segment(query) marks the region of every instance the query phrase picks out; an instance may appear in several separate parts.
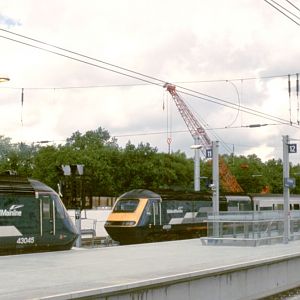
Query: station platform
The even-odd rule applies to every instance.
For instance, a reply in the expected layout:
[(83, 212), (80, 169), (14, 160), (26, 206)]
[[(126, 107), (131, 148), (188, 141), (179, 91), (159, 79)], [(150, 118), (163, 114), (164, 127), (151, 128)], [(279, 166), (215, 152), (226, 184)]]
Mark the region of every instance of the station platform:
[(0, 299), (10, 300), (19, 299), (147, 299), (213, 299), (256, 299), (260, 297), (270, 295), (270, 289), (273, 293), (300, 286), (300, 241), (294, 241), (287, 244), (277, 244), (269, 246), (251, 247), (223, 246), (212, 246), (202, 245), (200, 239), (187, 240), (135, 245), (97, 248), (88, 249), (82, 248), (74, 248), (69, 251), (50, 252), (7, 256), (0, 256)]

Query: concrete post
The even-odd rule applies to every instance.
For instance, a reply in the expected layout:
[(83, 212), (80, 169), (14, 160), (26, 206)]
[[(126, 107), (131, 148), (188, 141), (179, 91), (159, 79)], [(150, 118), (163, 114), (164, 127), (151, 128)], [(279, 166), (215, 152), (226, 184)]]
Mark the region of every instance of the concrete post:
[(284, 207), (284, 232), (283, 241), (286, 245), (288, 243), (290, 236), (290, 229), (289, 231), (290, 226), (289, 221), (290, 221), (289, 216), (290, 213), (289, 208), (289, 198), (290, 194), (289, 192), (289, 188), (286, 184), (286, 179), (289, 178), (289, 157), (288, 148), (289, 140), (289, 136), (285, 135), (287, 136), (283, 136), (283, 187)]
[[(214, 215), (218, 220), (219, 208), (219, 143), (218, 141), (214, 141), (212, 142), (213, 160), (213, 188), (212, 186), (213, 194), (213, 211)], [(218, 238), (219, 234), (219, 224), (218, 222), (214, 222), (213, 229), (213, 236)]]
[(213, 156), (213, 211), (214, 213), (218, 213), (219, 211), (219, 152), (219, 143), (218, 141), (214, 141), (212, 142)]
[(200, 142), (199, 138), (195, 138), (194, 141), (195, 148), (194, 163), (194, 190), (196, 191), (200, 191), (200, 148), (199, 144)]
[(79, 234), (75, 244), (76, 246), (76, 247), (80, 248), (82, 246), (81, 235), (81, 209), (76, 209), (75, 212), (75, 226), (78, 232), (78, 234)]

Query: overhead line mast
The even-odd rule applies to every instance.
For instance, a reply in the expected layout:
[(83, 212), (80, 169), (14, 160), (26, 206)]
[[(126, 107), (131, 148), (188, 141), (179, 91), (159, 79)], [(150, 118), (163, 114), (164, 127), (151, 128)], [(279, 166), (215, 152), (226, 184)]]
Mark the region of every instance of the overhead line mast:
[[(185, 103), (179, 94), (177, 93), (175, 85), (168, 83), (167, 82), (164, 86), (171, 95), (187, 127), (194, 140), (195, 145), (201, 145), (203, 153), (205, 153), (205, 149), (212, 148), (212, 142), (203, 127)], [(243, 192), (243, 190), (231, 172), (229, 168), (223, 159), (219, 159), (219, 169), (222, 187), (227, 192)]]

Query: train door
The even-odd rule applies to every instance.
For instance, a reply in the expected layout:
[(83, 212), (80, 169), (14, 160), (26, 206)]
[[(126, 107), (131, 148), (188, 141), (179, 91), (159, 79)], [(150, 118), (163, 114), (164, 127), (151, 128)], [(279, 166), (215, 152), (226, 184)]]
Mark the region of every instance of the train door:
[(51, 236), (51, 235), (55, 235), (56, 228), (55, 219), (55, 204), (53, 199), (51, 199), (50, 195), (41, 195), (39, 199), (40, 199), (40, 233), (42, 237)]
[(160, 199), (155, 199), (151, 201), (153, 221), (153, 225), (160, 225), (162, 224), (161, 213), (161, 203)]

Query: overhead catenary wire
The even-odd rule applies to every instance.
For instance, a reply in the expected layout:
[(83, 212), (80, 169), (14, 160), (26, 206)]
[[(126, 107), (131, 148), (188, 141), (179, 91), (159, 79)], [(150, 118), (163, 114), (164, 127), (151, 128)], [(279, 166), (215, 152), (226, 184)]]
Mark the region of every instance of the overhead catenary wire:
[(283, 6), (274, 0), (268, 0), (271, 1), (276, 5), (291, 15), (296, 18), (300, 20), (300, 17), (293, 13), (288, 9)]
[[(2, 38), (41, 50), (64, 57), (73, 60), (93, 66), (125, 76), (154, 85), (162, 87), (165, 83), (165, 81), (160, 79), (127, 69), (119, 66), (104, 62), (100, 60), (92, 58), (88, 56), (80, 54), (76, 52), (72, 51), (34, 39), (27, 37), (23, 35), (16, 34), (8, 30), (0, 29), (1, 30), (21, 37), (42, 44), (52, 47), (56, 48), (63, 51), (74, 54), (96, 61), (112, 66), (115, 68), (122, 70), (122, 71), (112, 69), (107, 67), (101, 66), (98, 64), (90, 62), (55, 51), (48, 49), (35, 45), (30, 44), (26, 42), (17, 40), (6, 36), (0, 35), (0, 38)], [(228, 101), (189, 89), (181, 86), (176, 86), (188, 92), (181, 91), (181, 93), (220, 105), (222, 105), (232, 109), (241, 109), (241, 111), (277, 122), (284, 124), (288, 124), (288, 121), (284, 119), (264, 113), (245, 107), (240, 106), (236, 107), (236, 105)], [(124, 71), (135, 74), (134, 75), (126, 73)], [(199, 95), (203, 97), (197, 96)]]
[(300, 124), (299, 115), (299, 76), (297, 75), (299, 75), (297, 72), (296, 77), (296, 89), (297, 105), (297, 122), (298, 126)]
[[(253, 124), (238, 126), (234, 126), (229, 128), (227, 127), (215, 127), (207, 128), (205, 129), (209, 131), (212, 130), (227, 130), (231, 129), (250, 128), (255, 128), (269, 126), (282, 126), (282, 124), (274, 123), (269, 123), (267, 124)], [(160, 131), (156, 132), (150, 132), (136, 133), (116, 134), (111, 135), (116, 138), (125, 137), (143, 136), (154, 135), (160, 135), (170, 133), (170, 131)], [(171, 132), (172, 134), (183, 133), (189, 132), (188, 128), (184, 130), (172, 130)]]
[[(111, 137), (114, 138), (122, 138), (143, 136), (160, 135), (165, 135), (170, 133), (173, 134), (187, 133), (190, 130), (187, 129), (183, 130), (162, 131), (154, 132), (133, 133), (119, 134), (112, 134)], [(270, 124), (255, 124), (255, 126), (252, 125), (236, 126), (228, 128), (226, 127), (221, 127), (207, 128), (206, 130), (210, 131), (219, 130), (237, 129), (242, 128), (251, 128), (265, 126), (280, 126), (283, 124), (279, 124), (273, 123), (275, 124), (268, 123)], [(40, 145), (45, 144), (61, 142), (65, 142), (69, 139), (62, 139), (58, 140), (49, 140), (31, 141), (27, 141), (28, 143)], [(233, 150), (229, 148), (234, 144), (226, 142), (223, 142), (222, 145), (223, 146), (225, 151), (232, 154)], [(234, 145), (237, 146), (242, 147), (246, 147), (248, 148), (252, 146), (243, 146), (236, 144)]]
[(287, 2), (291, 5), (296, 9), (299, 11), (300, 11), (300, 9), (294, 4), (290, 1), (288, 0), (285, 1)]
[(23, 128), (23, 113), (24, 99), (24, 90), (22, 87), (21, 92), (21, 124)]
[(172, 135), (172, 113), (170, 103), (170, 97), (169, 99), (168, 94), (165, 95), (167, 95), (166, 100), (166, 119), (167, 135), (168, 153), (172, 152), (171, 151)]
[[(235, 104), (225, 100), (195, 91), (179, 86), (180, 87), (186, 90), (187, 90), (203, 95), (219, 101), (221, 102), (213, 101), (213, 100), (202, 97), (197, 96), (192, 94), (181, 91), (181, 93), (194, 97), (199, 99), (217, 104), (224, 106), (226, 106), (232, 109), (242, 110), (244, 112), (258, 116), (263, 117), (269, 116), (269, 117), (273, 119), (269, 119), (274, 121), (273, 117), (274, 118), (276, 118), (283, 124), (288, 124), (286, 123), (291, 122), (284, 119), (257, 111), (247, 107), (241, 107), (240, 104), (235, 109)], [(99, 87), (109, 87), (132, 86), (132, 84), (125, 84), (123, 85), (114, 85), (94, 86), (86, 87), (84, 88)], [(25, 88), (28, 89), (60, 89), (59, 87), (57, 88), (50, 87), (48, 88)], [(287, 75), (283, 75), (279, 77), (285, 77), (289, 75)], [(149, 84), (153, 85), (154, 83), (149, 82), (148, 84)], [(71, 88), (81, 88), (79, 87), (68, 87)], [(139, 85), (143, 85), (141, 84), (135, 84), (136, 86)], [(12, 88), (15, 89), (23, 89), (21, 88)], [(244, 109), (248, 110), (250, 111), (245, 111)], [(229, 80), (224, 80), (227, 81)], [(293, 126), (292, 124), (290, 125)]]
[[(226, 107), (237, 110), (240, 109), (240, 111), (260, 117), (276, 122), (280, 122), (282, 124), (290, 124), (288, 120), (268, 114), (261, 112), (257, 111), (253, 109), (242, 106), (238, 106), (235, 104), (228, 101), (223, 100), (219, 98), (206, 95), (211, 98), (213, 99), (206, 98), (188, 92), (182, 91), (177, 91), (183, 94), (201, 99), (212, 103), (219, 104)], [(191, 90), (190, 91), (197, 94), (203, 94), (198, 92)], [(295, 127), (295, 125), (291, 123), (291, 127)], [(190, 89), (186, 89), (184, 90), (188, 90)]]
[(289, 110), (290, 122), (292, 125), (292, 115), (291, 100), (291, 86), (290, 75), (288, 75), (288, 86), (289, 102)]
[(154, 85), (157, 85), (163, 87), (163, 83), (165, 82), (157, 83), (153, 82), (146, 79), (145, 79), (128, 74), (115, 70), (102, 66), (98, 65), (94, 63), (88, 62), (81, 59), (76, 58), (69, 55), (64, 54), (51, 50), (43, 48), (39, 46), (34, 45), (21, 41), (14, 39), (1, 35), (0, 34), (0, 38), (2, 38), (15, 42), (34, 48), (44, 51), (61, 56), (69, 59), (83, 63), (89, 65), (103, 69), (109, 71), (113, 72), (117, 74), (125, 76), (138, 80)]
[[(120, 69), (138, 75), (151, 79), (157, 80), (164, 84), (165, 81), (133, 70), (126, 68), (98, 59), (92, 57), (87, 55), (85, 55), (75, 51), (69, 50), (65, 48), (49, 43), (36, 39), (20, 34), (11, 31), (6, 29), (0, 28), (0, 32), (1, 31), (26, 39), (60, 50), (66, 52), (73, 54), (92, 60)], [(276, 78), (287, 77), (289, 74), (284, 74), (282, 75), (274, 75), (255, 77), (236, 78), (226, 79), (215, 79), (205, 80), (187, 81), (173, 82), (176, 83), (188, 83), (213, 82), (239, 81), (243, 80), (244, 81), (250, 80), (265, 79), (272, 79)], [(127, 86), (127, 84), (122, 85), (112, 85), (100, 86), (101, 87), (112, 86)], [(72, 88), (84, 88), (86, 87), (61, 87), (62, 89), (65, 88), (67, 89)], [(99, 86), (87, 86), (86, 88), (99, 87)], [(143, 85), (141, 84), (134, 84), (135, 85)], [(296, 75), (295, 73), (290, 75)], [(60, 87), (55, 87), (58, 89)], [(129, 84), (130, 87), (132, 84)], [(291, 1), (285, 0), (289, 2)], [(269, 0), (272, 1), (274, 0)], [(152, 83), (147, 83), (150, 84)], [(36, 88), (31, 88), (34, 89)]]
[[(211, 135), (216, 139), (214, 140), (218, 140), (227, 152), (230, 153), (232, 152), (230, 148), (226, 145), (222, 138), (218, 135), (200, 115), (196, 112), (195, 113), (195, 114), (197, 117), (197, 118), (202, 124), (206, 131), (210, 130)], [(191, 111), (196, 111), (189, 105), (190, 104), (186, 102), (186, 104), (190, 109)]]
[[(241, 102), (240, 95), (240, 94), (236, 86), (233, 82), (229, 81), (226, 82), (230, 83), (233, 86), (237, 94), (238, 100), (238, 106), (240, 107)], [(237, 113), (234, 119), (227, 127), (229, 127), (233, 125), (236, 121), (239, 115), (240, 110), (238, 109)]]
[(300, 23), (299, 23), (293, 19), (293, 18), (288, 15), (275, 5), (271, 3), (268, 1), (273, 1), (274, 4), (274, 2), (276, 3), (275, 1), (271, 0), (267, 1), (269, 0), (264, 0), (264, 1), (277, 10), (286, 17), (299, 26), (300, 26)]
[[(155, 132), (150, 132), (136, 133), (116, 134), (111, 135), (115, 138), (126, 138), (130, 137), (130, 138), (134, 137), (145, 136), (157, 135), (174, 134), (186, 133), (190, 131), (186, 129), (184, 130), (161, 131)], [(215, 130), (224, 130), (245, 128), (255, 128), (267, 126), (280, 126), (283, 124), (272, 123), (274, 124), (268, 123), (270, 124), (254, 124), (239, 126), (229, 127), (231, 128), (225, 127), (220, 127), (206, 128), (206, 130), (214, 133), (215, 135)], [(223, 140), (218, 138), (217, 140), (221, 142), (221, 144), (226, 152), (229, 154), (234, 154), (234, 149), (229, 148), (233, 144), (231, 143), (226, 142)], [(251, 146), (246, 146), (249, 147)]]
[[(150, 79), (155, 80), (163, 84), (166, 82), (154, 77), (126, 68), (101, 60), (82, 54), (78, 52), (66, 49), (46, 42), (23, 35), (15, 33), (11, 31), (0, 28), (0, 32), (1, 31), (27, 39), (43, 45), (44, 45), (66, 52), (91, 60), (96, 61), (103, 64), (131, 73)], [(44, 48), (39, 48), (47, 51), (48, 51), (48, 50)], [(61, 54), (57, 53), (55, 53), (59, 55)], [(52, 51), (50, 50), (49, 50), (50, 53)], [(3, 37), (4, 36), (0, 36), (1, 37)]]
[[(161, 82), (163, 84), (166, 82), (153, 76), (151, 76), (126, 68), (98, 59), (92, 57), (75, 51), (69, 50), (65, 48), (49, 43), (36, 39), (20, 34), (11, 31), (6, 29), (0, 28), (0, 32), (1, 31), (26, 39), (57, 49), (66, 52), (80, 56), (104, 64), (138, 75)], [(195, 83), (204, 82), (235, 81), (242, 80), (246, 81), (247, 80), (266, 79), (270, 79), (284, 77), (289, 75), (269, 75), (271, 76), (252, 77), (238, 78), (226, 79), (206, 80), (173, 82), (176, 83)], [(108, 85), (112, 87), (117, 86), (128, 86), (125, 84), (123, 85)], [(65, 87), (66, 89), (71, 88), (81, 88), (79, 87)], [(89, 86), (86, 88), (98, 87), (98, 86)], [(141, 84), (134, 84), (135, 85), (143, 85)], [(99, 86), (104, 88), (106, 86)], [(151, 82), (147, 84), (152, 84)], [(132, 84), (129, 84), (130, 87)]]
[[(55, 90), (74, 89), (81, 89), (104, 88), (127, 87), (144, 86), (148, 85), (152, 85), (152, 83), (129, 83), (127, 84), (116, 84), (94, 85), (85, 85), (67, 86), (35, 87), (29, 87), (31, 86), (24, 88), (27, 90), (50, 90), (57, 89)], [(258, 80), (273, 79), (280, 78), (284, 78), (288, 77), (288, 75), (292, 76), (296, 76), (298, 74), (296, 73), (292, 74), (289, 74), (275, 75), (255, 77), (236, 78), (226, 79), (213, 79), (205, 80), (183, 81), (174, 81), (173, 84), (185, 84), (206, 83), (213, 83), (233, 81), (239, 81)], [(21, 88), (20, 87), (6, 86), (0, 86), (0, 89), (11, 89), (20, 90)]]

